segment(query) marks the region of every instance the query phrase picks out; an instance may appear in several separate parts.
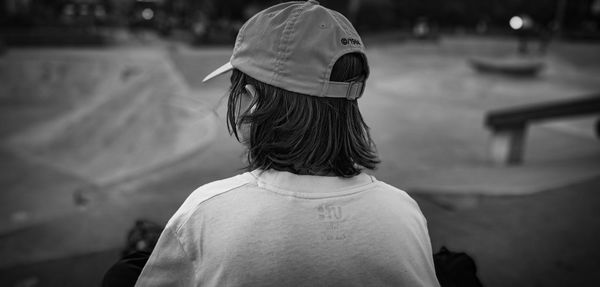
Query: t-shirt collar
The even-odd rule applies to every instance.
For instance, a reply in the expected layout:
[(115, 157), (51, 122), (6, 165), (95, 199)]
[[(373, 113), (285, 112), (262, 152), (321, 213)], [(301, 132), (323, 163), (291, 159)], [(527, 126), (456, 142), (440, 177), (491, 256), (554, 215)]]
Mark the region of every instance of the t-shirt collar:
[(298, 193), (327, 193), (353, 190), (364, 186), (376, 181), (373, 177), (364, 173), (359, 174), (350, 178), (346, 178), (333, 176), (299, 175), (284, 171), (271, 170), (266, 170), (257, 169), (249, 173), (257, 179), (258, 184), (277, 189), (287, 191)]

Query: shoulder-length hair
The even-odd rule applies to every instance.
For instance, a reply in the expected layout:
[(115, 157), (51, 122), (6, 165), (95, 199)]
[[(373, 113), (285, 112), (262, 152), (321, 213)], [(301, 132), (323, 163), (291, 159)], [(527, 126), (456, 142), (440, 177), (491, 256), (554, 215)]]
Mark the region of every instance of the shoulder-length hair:
[[(242, 139), (247, 148), (248, 170), (261, 169), (266, 170), (271, 169), (305, 175), (333, 175), (343, 177), (351, 177), (360, 173), (363, 168), (374, 169), (380, 161), (376, 155), (375, 146), (370, 136), (369, 130), (360, 113), (357, 101), (340, 98), (329, 98), (309, 96), (278, 88), (259, 81), (234, 68), (231, 78), (231, 86), (229, 93), (227, 116), (228, 131), (240, 141), (238, 129), (242, 124), (249, 127), (248, 137)], [(340, 82), (366, 80), (368, 68), (362, 54), (351, 53), (343, 56), (334, 64), (330, 80)], [(240, 110), (240, 100), (247, 84), (253, 85), (258, 92), (258, 96), (254, 98), (246, 110)]]

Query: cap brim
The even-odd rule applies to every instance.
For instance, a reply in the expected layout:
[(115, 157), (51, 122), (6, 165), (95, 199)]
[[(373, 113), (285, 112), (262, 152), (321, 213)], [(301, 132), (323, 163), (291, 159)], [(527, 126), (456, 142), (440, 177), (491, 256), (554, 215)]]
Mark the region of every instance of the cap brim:
[(205, 82), (209, 80), (225, 73), (233, 69), (232, 63), (228, 62), (227, 63), (220, 67), (215, 70), (205, 77), (202, 81), (203, 82)]

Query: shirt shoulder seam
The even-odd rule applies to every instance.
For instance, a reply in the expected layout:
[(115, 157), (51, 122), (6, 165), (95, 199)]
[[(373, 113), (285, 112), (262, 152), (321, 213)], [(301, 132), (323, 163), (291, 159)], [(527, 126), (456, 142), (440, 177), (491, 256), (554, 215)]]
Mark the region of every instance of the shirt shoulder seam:
[[(197, 203), (194, 204), (192, 210), (188, 213), (181, 215), (182, 221), (174, 226), (175, 227), (174, 231), (175, 235), (179, 236), (179, 232), (183, 227), (193, 216), (199, 209), (198, 207), (203, 204), (211, 200), (227, 193), (235, 190), (252, 183), (253, 181), (245, 180), (236, 183), (235, 185), (225, 189), (221, 190), (215, 190), (206, 195), (199, 199)], [(200, 191), (201, 187), (194, 192)]]
[(191, 263), (194, 268), (196, 268), (196, 264), (195, 264), (194, 260), (190, 259), (192, 258), (182, 242), (179, 234), (177, 230), (171, 230), (173, 229), (167, 226), (166, 229), (167, 229), (173, 234), (174, 238), (177, 242), (177, 243), (183, 252), (187, 260)]

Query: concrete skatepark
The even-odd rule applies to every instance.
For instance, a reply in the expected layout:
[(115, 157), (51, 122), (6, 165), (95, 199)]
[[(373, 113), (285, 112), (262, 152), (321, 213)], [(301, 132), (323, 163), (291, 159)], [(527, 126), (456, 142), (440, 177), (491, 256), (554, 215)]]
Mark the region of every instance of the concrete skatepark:
[[(164, 223), (193, 189), (201, 184), (241, 172), (243, 165), (243, 147), (227, 134), (224, 117), (228, 78), (201, 85), (201, 78), (229, 58), (230, 48), (193, 49), (178, 45), (161, 45), (150, 47), (123, 47), (107, 49), (13, 49), (0, 58), (1, 141), (0, 156), (3, 173), (0, 177), (3, 187), (0, 226), (0, 286), (76, 286), (97, 285), (104, 271), (117, 257), (127, 230), (138, 217)], [(594, 118), (569, 119), (533, 125), (527, 139), (524, 165), (507, 167), (495, 165), (488, 159), (489, 132), (483, 127), (483, 117), (488, 110), (591, 94), (600, 91), (600, 57), (597, 45), (555, 43), (544, 57), (547, 66), (537, 78), (517, 78), (478, 74), (466, 64), (470, 56), (498, 56), (514, 53), (517, 44), (509, 39), (454, 37), (435, 43), (381, 43), (369, 47), (371, 74), (365, 95), (359, 102), (383, 162), (373, 175), (414, 195), (428, 220), (434, 250), (443, 246), (472, 254), (478, 264), (480, 278), (486, 286), (594, 286), (600, 277), (592, 271), (600, 269), (600, 263), (594, 261), (600, 250), (596, 245), (600, 228), (599, 195), (594, 193), (600, 186), (600, 143), (593, 133)]]

